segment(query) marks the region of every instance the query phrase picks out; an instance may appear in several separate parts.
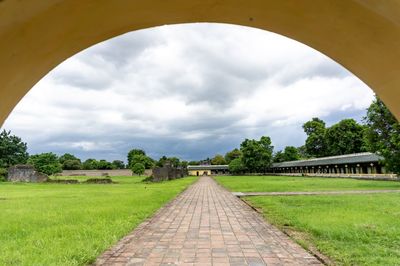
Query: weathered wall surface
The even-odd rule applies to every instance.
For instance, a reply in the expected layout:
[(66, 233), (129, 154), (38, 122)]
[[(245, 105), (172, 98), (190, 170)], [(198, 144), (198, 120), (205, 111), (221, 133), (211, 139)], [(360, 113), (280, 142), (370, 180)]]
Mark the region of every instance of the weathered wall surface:
[(13, 166), (8, 169), (8, 175), (7, 180), (13, 182), (45, 182), (48, 180), (48, 176), (44, 174), (42, 174), (36, 171), (33, 166), (29, 165), (15, 165), (17, 166)]
[[(97, 177), (109, 175), (107, 176), (132, 176), (132, 171), (129, 169), (117, 169), (115, 170), (64, 170), (61, 174), (61, 176), (92, 176)], [(146, 169), (144, 175), (147, 176), (151, 176), (152, 174), (152, 170), (150, 169)]]
[(170, 180), (181, 178), (187, 175), (187, 173), (186, 169), (172, 167), (169, 165), (165, 165), (167, 166), (159, 167), (155, 167), (153, 170), (153, 176), (152, 180), (156, 182)]

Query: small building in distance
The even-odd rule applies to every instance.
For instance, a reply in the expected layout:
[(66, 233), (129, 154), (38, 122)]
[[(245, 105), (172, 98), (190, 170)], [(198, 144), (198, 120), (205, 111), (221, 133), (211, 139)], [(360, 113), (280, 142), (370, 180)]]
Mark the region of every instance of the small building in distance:
[(227, 165), (190, 165), (187, 167), (188, 173), (188, 175), (192, 176), (196, 176), (209, 175), (207, 176), (214, 175), (221, 175), (228, 174), (229, 172), (229, 166)]
[(324, 157), (305, 160), (290, 161), (279, 163), (274, 163), (270, 171), (273, 173), (288, 173), (321, 174), (385, 174), (387, 173), (384, 167), (380, 162), (384, 158), (376, 154), (368, 152), (364, 152), (362, 153), (350, 154), (344, 155)]

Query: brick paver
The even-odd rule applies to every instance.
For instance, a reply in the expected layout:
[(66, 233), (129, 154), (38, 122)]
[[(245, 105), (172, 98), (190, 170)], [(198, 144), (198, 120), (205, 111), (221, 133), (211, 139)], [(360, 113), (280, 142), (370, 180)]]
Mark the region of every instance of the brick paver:
[(210, 177), (203, 176), (194, 184), (158, 212), (150, 219), (143, 223), (111, 249), (107, 251), (96, 261), (95, 265), (255, 265), (321, 265), (319, 261), (276, 228), (267, 222), (256, 212), (242, 201), (220, 186)]

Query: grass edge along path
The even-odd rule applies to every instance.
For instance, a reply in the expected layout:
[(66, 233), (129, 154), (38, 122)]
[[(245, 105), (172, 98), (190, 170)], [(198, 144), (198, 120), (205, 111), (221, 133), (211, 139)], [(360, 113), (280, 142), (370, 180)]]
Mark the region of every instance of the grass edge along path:
[(146, 183), (142, 182), (143, 177), (112, 177), (118, 184), (54, 184), (0, 183), (0, 197), (5, 199), (0, 202), (0, 245), (2, 249), (0, 259), (0, 265), (82, 265), (94, 262), (97, 257), (145, 220), (153, 215), (159, 209), (172, 200), (190, 185), (195, 182), (197, 178), (191, 177), (157, 183)]
[[(396, 193), (383, 194), (331, 195), (261, 196), (244, 197), (245, 202), (261, 213), (267, 221), (271, 223), (290, 236), (302, 246), (323, 259), (327, 264), (344, 265), (400, 265), (400, 198), (400, 194)], [(347, 180), (326, 179), (320, 180), (305, 179), (298, 177), (294, 180), (290, 177), (272, 178), (266, 177), (253, 181), (247, 177), (239, 177), (230, 180), (225, 176), (220, 184), (228, 184), (228, 189), (239, 191), (244, 183), (247, 191), (259, 191), (267, 188), (267, 191), (331, 191), (343, 187), (344, 191), (360, 189), (360, 191), (367, 189), (391, 189), (398, 188), (398, 182), (381, 181)], [(217, 177), (216, 181), (221, 181), (221, 177)], [(291, 184), (284, 183), (287, 179)]]
[(220, 184), (232, 192), (296, 192), (309, 191), (307, 192), (320, 191), (329, 191), (352, 190), (369, 190), (400, 189), (400, 182), (390, 181), (363, 180), (344, 178), (325, 178), (311, 177), (289, 176), (216, 176), (214, 179)]

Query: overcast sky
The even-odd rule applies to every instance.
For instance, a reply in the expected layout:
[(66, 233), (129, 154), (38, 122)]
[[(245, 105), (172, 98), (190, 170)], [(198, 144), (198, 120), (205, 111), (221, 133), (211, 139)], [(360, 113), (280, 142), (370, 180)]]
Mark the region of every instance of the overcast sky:
[(163, 155), (179, 157), (183, 159), (201, 159), (239, 147), (242, 140), (267, 135), (271, 137), (276, 151), (287, 145), (301, 146), (306, 138), (300, 125), (313, 117), (320, 117), (330, 125), (344, 118), (362, 119), (373, 97), (372, 91), (354, 75), (324, 55), (300, 43), (276, 34), (252, 28), (219, 24), (187, 24), (160, 27), (129, 33), (96, 45), (66, 60), (40, 81), (16, 107), (3, 126), (28, 142), (30, 154), (52, 151), (58, 154), (70, 152), (84, 159), (89, 158), (121, 159), (126, 160), (127, 151), (133, 148), (143, 148), (151, 157), (158, 158)]

